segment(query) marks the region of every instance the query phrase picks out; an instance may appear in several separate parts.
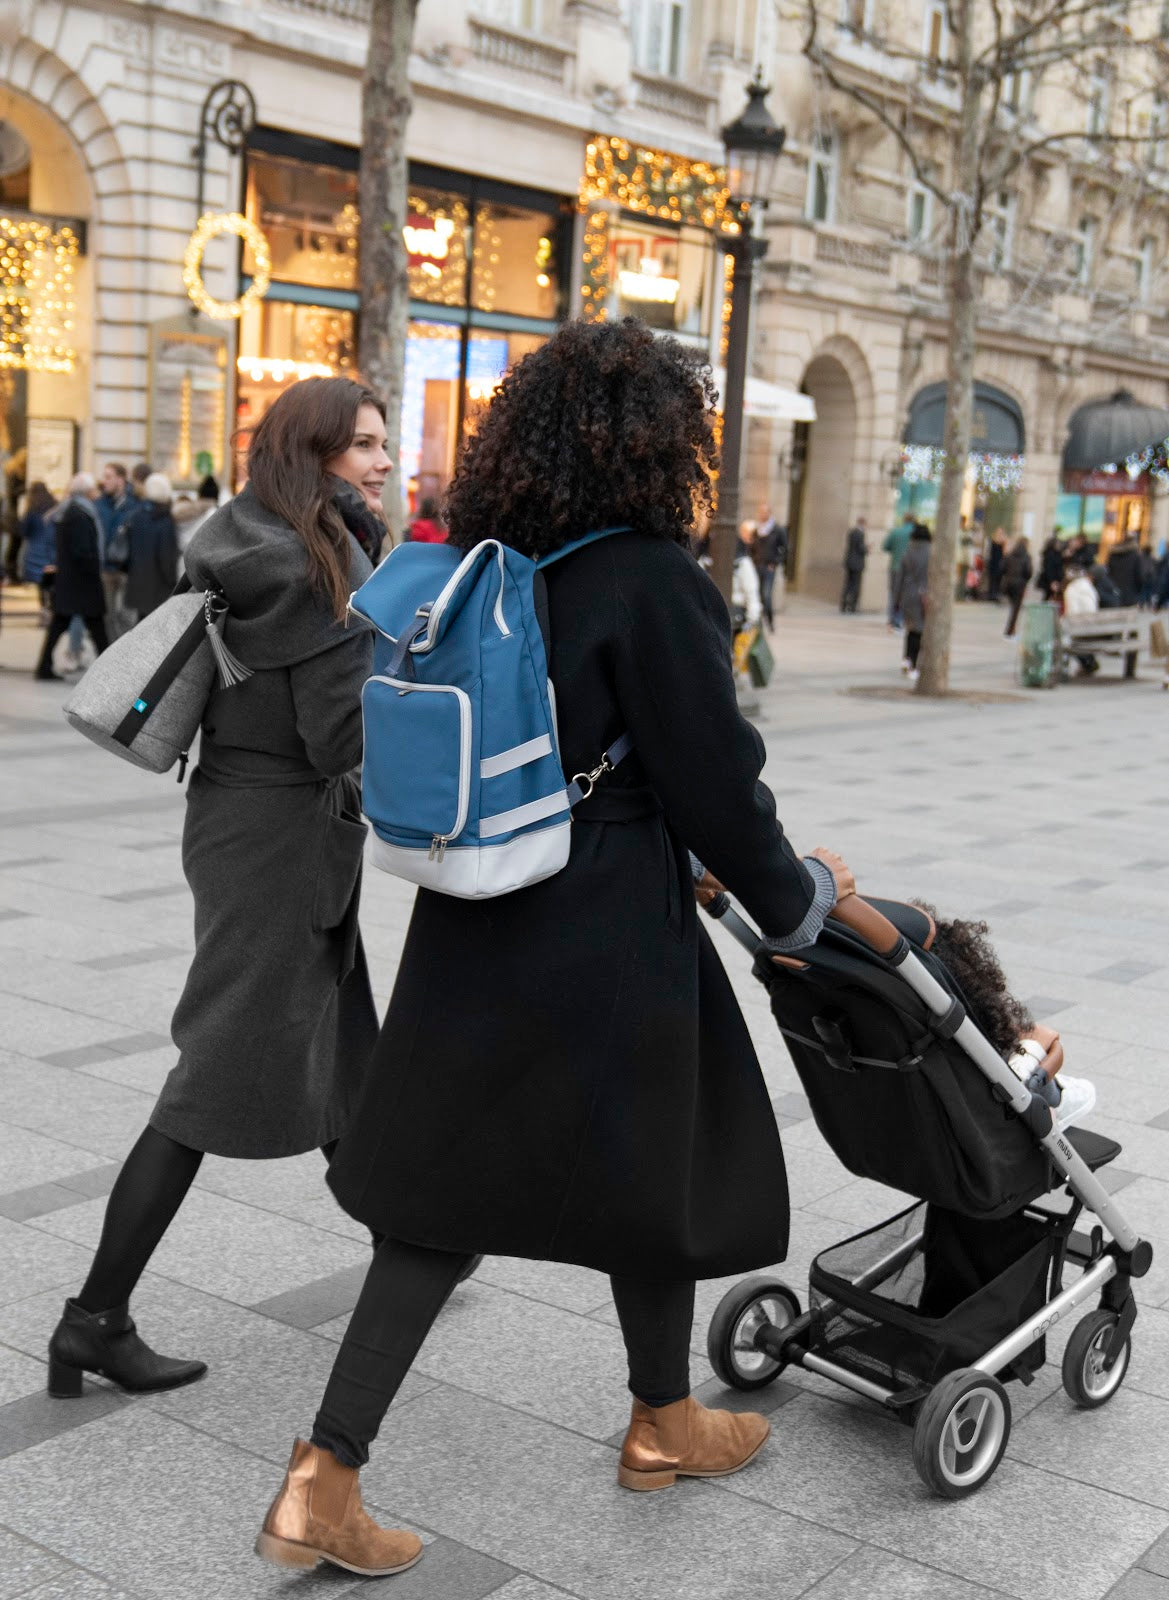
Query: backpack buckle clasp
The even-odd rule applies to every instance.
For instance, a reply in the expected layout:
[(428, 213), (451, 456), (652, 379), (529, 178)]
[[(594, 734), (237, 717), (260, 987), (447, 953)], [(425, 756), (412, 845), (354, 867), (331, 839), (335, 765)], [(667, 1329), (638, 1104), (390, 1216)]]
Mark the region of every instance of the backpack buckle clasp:
[(607, 752), (602, 758), (598, 766), (588, 773), (582, 772), (573, 775), (573, 785), (579, 786), (581, 800), (585, 800), (590, 796), (601, 777), (614, 769)]

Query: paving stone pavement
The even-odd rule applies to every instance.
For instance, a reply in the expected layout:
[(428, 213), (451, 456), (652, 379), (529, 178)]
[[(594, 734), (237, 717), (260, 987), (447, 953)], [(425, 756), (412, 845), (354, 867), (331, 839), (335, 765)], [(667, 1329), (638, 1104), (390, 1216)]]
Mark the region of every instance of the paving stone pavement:
[[(207, 1358), (209, 1378), (174, 1394), (134, 1400), (94, 1382), (78, 1402), (53, 1402), (44, 1393), (46, 1335), (87, 1266), (109, 1187), (173, 1059), (168, 1023), (191, 949), (191, 909), (179, 862), (183, 790), (117, 762), (70, 733), (59, 715), (65, 688), (29, 680), (37, 633), (18, 595), (8, 594), (0, 650), (0, 1600), (168, 1600), (361, 1593), (403, 1600), (789, 1600), (987, 1600), (1169, 1600), (1169, 1249), (1141, 1283), (1131, 1371), (1116, 1398), (1100, 1412), (1077, 1412), (1058, 1383), (1065, 1329), (1048, 1335), (1048, 1363), (1028, 1389), (1011, 1386), (1015, 1422), (1004, 1462), (986, 1489), (961, 1504), (931, 1500), (913, 1472), (908, 1430), (815, 1377), (792, 1369), (759, 1399), (774, 1420), (771, 1446), (739, 1476), (638, 1497), (616, 1487), (616, 1449), (627, 1415), (620, 1337), (605, 1278), (577, 1267), (492, 1258), (454, 1294), (388, 1420), (365, 1480), (374, 1511), (419, 1531), (429, 1546), (423, 1563), (400, 1578), (367, 1583), (335, 1571), (289, 1576), (256, 1562), (250, 1544), (296, 1432), (305, 1430), (360, 1281), (367, 1244), (326, 1193), (319, 1156), (261, 1164), (210, 1159), (135, 1300), (140, 1324), (162, 1348)], [(1151, 667), (1129, 684), (1109, 662), (1095, 679), (1045, 692), (1016, 691), (999, 611), (962, 607), (956, 620), (955, 685), (977, 697), (927, 703), (900, 692), (897, 643), (877, 616), (846, 617), (795, 598), (775, 632), (776, 676), (757, 709), (782, 819), (801, 849), (825, 842), (847, 856), (863, 889), (986, 917), (1016, 992), (1062, 1030), (1072, 1071), (1094, 1079), (1100, 1099), (1090, 1124), (1125, 1146), (1109, 1181), (1131, 1221), (1157, 1245), (1169, 1237), (1169, 1074), (1166, 1070), (1169, 700)], [(803, 1296), (813, 1254), (899, 1209), (903, 1196), (850, 1176), (823, 1142), (746, 960), (720, 929), (715, 933), (756, 1039), (785, 1144), (794, 1207), (790, 1256), (779, 1271)], [(391, 986), (411, 900), (405, 885), (369, 873), (362, 918), (380, 1003)], [(705, 1359), (705, 1326), (727, 1283), (699, 1285), (692, 1375), (703, 1399), (730, 1403)]]

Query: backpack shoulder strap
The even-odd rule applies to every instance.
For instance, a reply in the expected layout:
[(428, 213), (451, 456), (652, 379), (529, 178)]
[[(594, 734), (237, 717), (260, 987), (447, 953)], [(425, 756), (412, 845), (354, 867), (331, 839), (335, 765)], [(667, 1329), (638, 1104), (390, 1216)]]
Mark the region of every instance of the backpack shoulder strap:
[(633, 531), (630, 524), (612, 526), (590, 532), (566, 544), (542, 557), (536, 563), (537, 569), (543, 569), (580, 548), (617, 533)]

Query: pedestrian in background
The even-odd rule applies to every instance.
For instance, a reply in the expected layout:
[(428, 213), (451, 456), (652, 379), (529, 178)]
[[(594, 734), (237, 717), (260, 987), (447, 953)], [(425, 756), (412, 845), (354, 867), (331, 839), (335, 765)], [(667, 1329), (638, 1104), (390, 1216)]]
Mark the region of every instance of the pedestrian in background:
[(52, 614), (52, 591), (56, 570), (56, 529), (50, 516), (57, 503), (44, 482), (36, 481), (29, 488), (25, 510), (19, 524), (21, 543), (23, 581), (38, 585), (44, 623), (48, 625)]
[(102, 528), (102, 579), (105, 596), (107, 630), (110, 640), (116, 639), (126, 631), (127, 621), (124, 613), (123, 600), (126, 579), (124, 570), (111, 561), (111, 547), (120, 528), (134, 507), (134, 500), (129, 488), (126, 466), (119, 462), (109, 462), (103, 468), (101, 476), (101, 493), (96, 504)]
[(1135, 607), (1140, 603), (1142, 579), (1141, 553), (1138, 542), (1132, 534), (1126, 533), (1118, 543), (1113, 546), (1108, 555), (1106, 564), (1108, 574), (1120, 595), (1120, 604), (1125, 607)]
[(48, 515), (56, 534), (56, 570), (53, 588), (53, 614), (34, 676), (43, 682), (60, 678), (51, 665), (58, 640), (68, 632), (72, 616), (80, 615), (99, 655), (108, 645), (104, 619), (105, 597), (101, 579), (101, 528), (95, 504), (98, 493), (97, 481), (88, 473), (78, 473), (71, 480), (67, 497)]
[(409, 542), (438, 543), (447, 541), (447, 530), (440, 524), (438, 501), (432, 497), (426, 497), (421, 501), (418, 517), (408, 526), (406, 538)]
[(208, 473), (199, 485), (196, 499), (180, 503), (176, 502), (172, 507), (172, 514), (175, 520), (178, 549), (177, 575), (181, 576), (184, 569), (184, 557), (187, 548), (198, 531), (218, 508), (220, 497), (218, 481)]
[(869, 550), (866, 534), (866, 518), (858, 517), (854, 525), (848, 532), (843, 563), (845, 574), (839, 610), (844, 613), (855, 613), (860, 594), (861, 582)]
[(753, 551), (760, 582), (760, 593), (763, 616), (770, 632), (774, 626), (774, 613), (784, 609), (788, 539), (788, 529), (776, 521), (769, 505), (763, 504), (760, 510)]
[(995, 528), (992, 535), (987, 557), (987, 599), (994, 604), (1000, 604), (1002, 580), (1008, 544), (1006, 530), (1001, 526)]
[(906, 549), (899, 568), (897, 603), (905, 627), (905, 646), (902, 670), (913, 684), (918, 680), (918, 660), (924, 629), (927, 606), (931, 537), (930, 530), (922, 523), (914, 521)]
[(1039, 572), (1035, 585), (1044, 600), (1057, 603), (1061, 600), (1065, 581), (1065, 560), (1060, 538), (1060, 530), (1056, 528), (1045, 542), (1041, 551)]
[(1027, 536), (1020, 533), (1004, 559), (1002, 578), (1002, 590), (1011, 608), (1003, 637), (1013, 637), (1027, 585), (1034, 573)]
[[(745, 520), (740, 525), (732, 569), (732, 620), (736, 666), (740, 668), (740, 656), (744, 658), (740, 669), (745, 671), (745, 653), (758, 630), (763, 616), (761, 588), (755, 560), (756, 524)], [(742, 638), (750, 634), (750, 639)]]
[(69, 1300), (50, 1342), (49, 1391), (65, 1398), (81, 1395), (83, 1371), (97, 1372), (134, 1393), (174, 1388), (203, 1376), (204, 1362), (161, 1357), (137, 1335), (127, 1302), (194, 1180), (205, 1152), (255, 1160), (323, 1149), (328, 1156), (349, 1119), (378, 1029), (357, 919), (365, 832), (355, 769), (362, 755), (361, 689), (372, 667), (372, 636), (364, 623), (347, 615), (348, 595), (373, 572), (368, 554), (381, 541), (380, 494), (388, 470), (382, 402), (349, 378), (312, 378), (294, 384), (277, 398), (251, 437), (248, 487), (205, 526), (186, 552), (192, 585), (220, 589), (227, 604), (226, 645), (253, 674), (232, 688), (213, 690), (204, 715), (198, 764), (189, 781), (182, 861), (195, 901), (195, 954), (171, 1027), (181, 1055), (110, 1194), (98, 1250), (79, 1296)]
[(132, 468), (129, 481), (131, 499), (143, 497), (144, 485), (154, 470), (150, 463), (141, 460)]
[(173, 593), (177, 579), (178, 543), (176, 524), (171, 509), (172, 490), (169, 479), (162, 473), (153, 473), (144, 481), (141, 500), (124, 522), (126, 583), (124, 601), (126, 611), (138, 621), (147, 616)]
[(890, 629), (901, 629), (902, 618), (897, 602), (899, 571), (912, 531), (913, 521), (907, 514), (901, 522), (887, 532), (881, 546), (882, 552), (888, 556), (887, 584), (888, 588), (887, 623)]

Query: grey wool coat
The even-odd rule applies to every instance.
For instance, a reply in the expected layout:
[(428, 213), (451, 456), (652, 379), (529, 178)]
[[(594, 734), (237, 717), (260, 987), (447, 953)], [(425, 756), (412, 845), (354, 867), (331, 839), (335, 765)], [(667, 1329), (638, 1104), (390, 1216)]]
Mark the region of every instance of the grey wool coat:
[(926, 596), (928, 592), (928, 579), (931, 545), (928, 540), (910, 538), (897, 573), (896, 599), (907, 631), (919, 633), (924, 630)]
[[(357, 918), (365, 829), (356, 774), (362, 748), (360, 693), (372, 663), (372, 635), (363, 623), (341, 624), (310, 586), (304, 544), (246, 490), (201, 526), (185, 556), (193, 587), (218, 586), (229, 601), (226, 646), (255, 674), (238, 686), (213, 691), (204, 717), (199, 762), (188, 787), (182, 863), (195, 900), (196, 952), (171, 1028), (180, 1054), (150, 1118), (156, 1128), (185, 1145), (226, 1156), (260, 1158), (296, 1154), (337, 1139), (349, 1120), (378, 1028)], [(372, 571), (364, 554), (350, 537), (350, 588), (356, 588)]]

